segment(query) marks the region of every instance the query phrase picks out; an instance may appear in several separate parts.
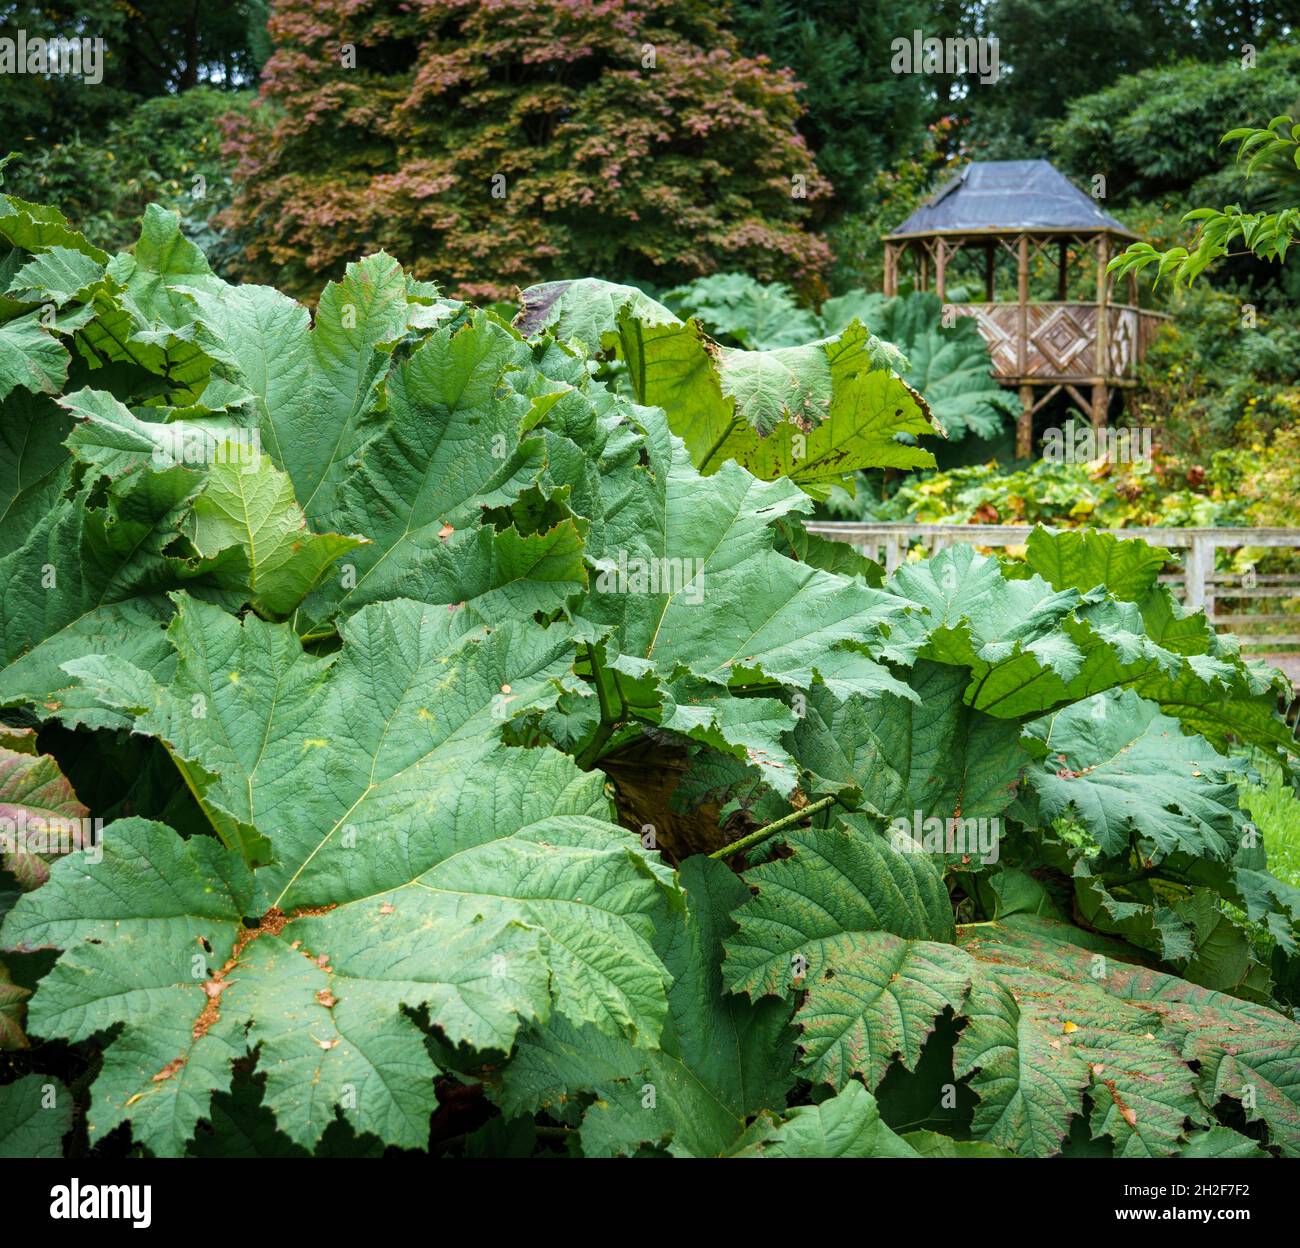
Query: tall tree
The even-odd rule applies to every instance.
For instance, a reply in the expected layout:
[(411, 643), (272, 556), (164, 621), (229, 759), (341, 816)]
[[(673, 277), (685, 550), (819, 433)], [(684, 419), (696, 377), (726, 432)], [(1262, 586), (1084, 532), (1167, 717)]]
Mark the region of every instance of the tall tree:
[(821, 216), (860, 210), (866, 203), (872, 176), (911, 150), (922, 131), (932, 85), (919, 76), (897, 76), (891, 70), (891, 42), (924, 25), (931, 6), (924, 0), (902, 0), (886, 7), (849, 0), (737, 0), (732, 6), (732, 25), (746, 53), (767, 56), (776, 64), (790, 68), (800, 83), (799, 97), (806, 110), (798, 125), (816, 154), (818, 167), (834, 186), (834, 200), (823, 202)]
[(248, 233), (247, 268), (312, 294), (357, 253), (383, 246), (415, 269), (465, 295), (500, 299), (530, 281), (582, 272), (667, 283), (730, 267), (814, 287), (828, 256), (824, 242), (804, 230), (808, 204), (830, 193), (795, 125), (800, 108), (791, 74), (744, 57), (707, 0), (610, 0), (602, 4), (503, 0), (490, 6), (445, 0), (413, 5), (395, 0), (288, 0), (275, 6), (268, 28), (275, 50), (263, 73), (264, 122), (233, 129), (241, 187), (229, 218)]
[(969, 101), (976, 151), (985, 156), (1014, 157), (1047, 150), (1047, 126), (1063, 116), (1071, 100), (1095, 93), (1128, 75), (1187, 57), (1206, 63), (1222, 64), (1239, 59), (1246, 44), (1261, 51), (1292, 31), (1300, 17), (1295, 0), (991, 0), (982, 6), (989, 32), (997, 37), (1003, 74), (995, 91), (972, 94)]
[(98, 81), (68, 75), (6, 74), (0, 97), (0, 115), (9, 143), (63, 141), (76, 132), (87, 138), (101, 138), (109, 124), (144, 99), (186, 90), (202, 83), (226, 87), (250, 86), (259, 66), (250, 48), (250, 37), (266, 14), (255, 0), (43, 0), (0, 0), (0, 36), (16, 40), (21, 30), (27, 39), (102, 39), (103, 57)]

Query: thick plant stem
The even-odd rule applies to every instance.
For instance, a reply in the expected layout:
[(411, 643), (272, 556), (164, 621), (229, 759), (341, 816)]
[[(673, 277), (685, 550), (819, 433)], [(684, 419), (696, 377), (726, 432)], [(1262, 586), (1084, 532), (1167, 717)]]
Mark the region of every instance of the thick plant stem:
[(713, 859), (723, 859), (758, 844), (787, 827), (800, 822), (835, 804), (836, 798), (832, 795), (820, 799), (803, 808), (764, 826), (709, 855)]
[[(600, 721), (588, 742), (575, 758), (577, 765), (585, 770), (589, 769), (599, 757), (601, 750), (613, 734), (617, 726), (619, 716), (612, 703), (605, 682), (607, 674), (600, 665), (595, 646), (588, 645), (587, 650), (601, 714)], [(619, 703), (619, 709), (622, 710), (622, 700), (615, 685), (613, 692)]]

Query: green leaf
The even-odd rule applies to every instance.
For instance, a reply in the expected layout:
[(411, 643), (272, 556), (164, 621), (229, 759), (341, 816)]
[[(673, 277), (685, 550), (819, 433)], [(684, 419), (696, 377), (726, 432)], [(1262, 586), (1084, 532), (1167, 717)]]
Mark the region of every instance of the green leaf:
[(72, 1110), (72, 1095), (58, 1079), (40, 1074), (28, 1074), (9, 1084), (0, 1086), (0, 1158), (58, 1158), (62, 1156), (62, 1140), (71, 1128)]
[(939, 872), (923, 855), (897, 853), (862, 816), (840, 816), (831, 826), (791, 832), (785, 838), (793, 856), (753, 867), (743, 877), (757, 894), (737, 911), (738, 932), (728, 943), (723, 975), (728, 989), (758, 998), (803, 989), (807, 995), (795, 1021), (802, 1026), (801, 1046), (808, 1077), (842, 1088), (852, 1075), (862, 1075), (873, 1088), (896, 1052), (910, 1069), (942, 1008), (959, 1004), (969, 980), (950, 972), (951, 959), (939, 944), (925, 961), (909, 961), (907, 936), (940, 941), (952, 937), (951, 906)]
[(683, 323), (635, 289), (586, 279), (532, 287), (523, 292), (519, 328), (532, 337), (548, 329), (560, 339), (577, 341), (591, 353), (615, 346), (627, 363), (637, 402), (663, 407), (673, 432), (684, 439), (694, 465), (709, 475), (732, 459), (764, 480), (785, 476), (818, 498), (862, 468), (932, 466), (933, 455), (896, 438), (937, 432), (924, 401), (894, 373), (899, 353), (872, 337), (856, 321), (833, 339), (763, 352), (720, 347), (708, 340), (694, 320)]
[(252, 466), (244, 463), (235, 444), (227, 442), (208, 472), (203, 488), (193, 501), (188, 532), (200, 556), (211, 559), (234, 547), (244, 555), (244, 568), (226, 572), (222, 579), (233, 588), (248, 588), (252, 605), (267, 616), (287, 616), (316, 584), (336, 558), (367, 543), (366, 538), (309, 532), (302, 512), (295, 501), (291, 480), (264, 456), (258, 455)]
[(188, 292), (199, 344), (230, 371), (232, 398), (249, 397), (258, 414), (264, 448), (291, 477), (296, 497), (311, 523), (335, 524), (339, 488), (350, 476), (352, 460), (377, 420), (393, 346), (423, 310), (409, 299), (405, 276), (396, 261), (381, 252), (349, 265), (343, 281), (329, 283), (321, 295), (313, 324), (304, 307), (268, 287), (246, 286)]
[(675, 1156), (719, 1156), (731, 1150), (742, 1136), (749, 1118), (770, 1106), (783, 1104), (791, 1084), (792, 1034), (788, 1026), (789, 1008), (773, 999), (754, 1005), (723, 993), (720, 969), (723, 938), (733, 926), (729, 915), (748, 896), (742, 883), (722, 864), (697, 855), (682, 864), (681, 881), (689, 904), (686, 916), (663, 913), (656, 921), (656, 948), (674, 980), (668, 994), (669, 1016), (657, 1051), (633, 1050), (626, 1041), (553, 1024), (529, 1034), (502, 1077), (499, 1095), (507, 1114), (595, 1094), (581, 1121), (581, 1143), (586, 1156), (630, 1155), (646, 1144), (662, 1145)]
[(154, 202), (148, 205), (142, 218), (140, 235), (131, 252), (118, 254), (107, 266), (107, 274), (125, 289), (125, 303), (141, 321), (152, 326), (158, 323), (178, 329), (192, 320), (187, 300), (177, 287), (217, 292), (225, 285), (214, 276), (200, 249), (181, 234), (179, 215)]
[(779, 517), (811, 508), (806, 496), (786, 481), (764, 483), (736, 465), (726, 465), (705, 482), (691, 464), (682, 443), (647, 416), (646, 459), (621, 507), (607, 519), (598, 540), (588, 540), (588, 556), (600, 571), (575, 612), (600, 631), (612, 630), (611, 647), (632, 659), (653, 661), (664, 677), (683, 669), (711, 684), (736, 687), (765, 680), (807, 689), (819, 672), (865, 691), (900, 687), (899, 681), (858, 647), (838, 649), (842, 642), (867, 642), (895, 617), (893, 599), (858, 582), (827, 573), (775, 553), (770, 525)]
[(57, 394), (62, 387), (67, 375), (70, 359), (67, 349), (43, 326), (39, 309), (16, 317), (0, 325), (0, 399), (6, 398), (17, 386), (35, 393)]
[(379, 1157), (385, 1151), (377, 1138), (371, 1135), (358, 1138), (345, 1121), (337, 1119), (329, 1125), (313, 1154), (293, 1143), (277, 1128), (275, 1117), (264, 1103), (266, 1077), (247, 1074), (237, 1069), (230, 1091), (213, 1093), (210, 1111), (210, 1132), (202, 1122), (185, 1155), (196, 1157), (244, 1158), (321, 1157)]
[(944, 1009), (958, 1009), (970, 984), (963, 962), (949, 946), (906, 941), (886, 932), (859, 928), (819, 942), (808, 972), (808, 995), (797, 1016), (807, 1077), (842, 1088), (856, 1075), (875, 1087), (895, 1057), (905, 1069), (914, 1070), (922, 1049)]
[(1000, 564), (964, 545), (944, 550), (924, 562), (903, 565), (885, 588), (903, 601), (924, 609), (896, 626), (882, 652), (888, 658), (909, 662), (916, 656), (969, 668), (971, 679), (964, 697), (969, 705), (1001, 718), (1027, 718), (1112, 688), (1128, 687), (1220, 745), (1229, 732), (1259, 745), (1292, 745), (1289, 732), (1276, 713), (1271, 686), (1228, 651), (1204, 652), (1198, 640), (1207, 630), (1202, 619), (1172, 616), (1159, 598), (1140, 604), (1115, 599), (1098, 587), (1085, 594), (1072, 587), (1056, 590), (1039, 576), (1012, 579), (1004, 575)]
[(565, 519), (544, 533), (522, 534), (513, 527), (498, 532), (485, 525), (456, 532), (444, 539), (431, 534), (428, 545), (407, 568), (405, 576), (391, 580), (389, 588), (423, 601), (467, 609), (467, 618), (476, 623), (495, 623), (510, 619), (523, 619), (560, 609), (569, 598), (587, 588), (587, 571), (583, 559), (583, 543), (575, 522)]
[(1223, 860), (1234, 852), (1240, 818), (1236, 785), (1230, 780), (1231, 766), (1201, 737), (1184, 735), (1177, 722), (1131, 691), (1123, 690), (1076, 702), (1027, 726), (1028, 737), (1041, 743), (1047, 757), (1029, 772), (1029, 782), (1039, 796), (1043, 818), (1048, 821), (1069, 815), (1077, 816), (1106, 854), (1117, 855), (1126, 851), (1135, 832), (1143, 846), (1154, 846), (1165, 854), (1179, 849), (1194, 856)]
[[(382, 838), (351, 851), (372, 886), (388, 862), (388, 886), (366, 896), (343, 888), (339, 901), (285, 910), (274, 907), (238, 857), (202, 837), (183, 842), (164, 826), (133, 819), (109, 825), (103, 862), (97, 868), (62, 859), (46, 886), (15, 906), (3, 928), (7, 947), (68, 949), (32, 1000), (30, 1027), (36, 1034), (82, 1040), (117, 1023), (125, 1029), (107, 1051), (88, 1126), (93, 1138), (130, 1119), (136, 1139), (161, 1155), (180, 1154), (214, 1091), (229, 1085), (232, 1059), (256, 1048), (279, 1129), (304, 1148), (313, 1148), (341, 1109), (355, 1129), (408, 1148), (425, 1145), (435, 1070), (406, 1011), (422, 1009), (451, 1042), (508, 1051), (521, 1024), (548, 1019), (553, 1002), (570, 1017), (608, 1027), (629, 1026), (651, 1042), (662, 1017), (663, 971), (649, 950), (646, 911), (660, 890), (630, 838), (595, 816), (600, 793), (557, 754), (509, 751), (480, 763), (461, 789), (471, 805), (450, 809), (437, 826), (444, 849), (396, 858)], [(483, 806), (489, 795), (503, 795), (510, 808)]]
[(621, 285), (594, 278), (582, 278), (532, 286), (523, 292), (521, 311), (515, 322), (519, 332), (530, 338), (549, 330), (559, 339), (577, 343), (590, 354), (597, 354), (606, 344), (606, 336), (612, 334), (620, 313), (627, 307), (647, 325), (680, 323), (672, 312), (636, 287)]
[[(554, 751), (503, 748), (499, 728), (514, 714), (553, 702), (570, 663), (569, 643), (554, 631), (513, 627), (454, 636), (448, 613), (406, 601), (366, 607), (344, 623), (342, 652), (324, 659), (305, 654), (292, 630), (181, 598), (169, 635), (177, 652), (176, 675), (167, 686), (109, 655), (72, 665), (90, 691), (166, 744), (219, 832), (231, 843), (250, 833), (269, 840), (276, 860), (256, 874), (257, 900), (235, 854), (182, 841), (158, 825), (118, 824), (106, 831), (105, 884), (54, 874), (38, 908), (16, 906), (3, 929), (9, 944), (75, 946), (38, 993), (32, 1027), (47, 1034), (79, 1033), (91, 1007), (126, 1021), (73, 965), (89, 957), (106, 985), (125, 978), (145, 994), (176, 979), (202, 933), (217, 947), (209, 967), (222, 967), (236, 949), (244, 914), (263, 915), (263, 932), (290, 916), (296, 939), (315, 956), (327, 952), (344, 985), (331, 990), (357, 1017), (314, 1007), (314, 993), (330, 990), (332, 971), (308, 961), (274, 932), (251, 943), (221, 1003), (242, 1002), (238, 1034), (263, 1019), (262, 1061), (269, 1061), (267, 1100), (289, 1138), (309, 1148), (332, 1120), (335, 1104), (370, 1060), (397, 1061), (406, 1069), (432, 1071), (409, 1050), (420, 1041), (398, 1009), (423, 1005), (451, 1042), (508, 1051), (521, 1024), (550, 1018), (552, 1006), (575, 1023), (653, 1046), (664, 1024), (666, 972), (650, 947), (650, 910), (670, 882), (630, 835), (610, 825), (600, 775), (585, 775)], [(203, 980), (177, 987), (161, 1039), (128, 1043), (100, 1093), (108, 1124), (136, 1117), (156, 1152), (179, 1151), (239, 1044), (222, 1028), (185, 1042), (202, 1008)], [(213, 913), (205, 891), (185, 894), (175, 940), (157, 925), (151, 887), (123, 885), (123, 901), (90, 907), (115, 921), (112, 946), (89, 945), (101, 917), (80, 926), (68, 889), (107, 888), (123, 872), (179, 881), (199, 878), (173, 856), (212, 853), (229, 882), (219, 914), (222, 940), (194, 928)], [(355, 1125), (391, 1143), (417, 1146), (418, 1128), (409, 1105), (383, 1096), (373, 1090)], [(201, 1088), (181, 1106), (125, 1103), (178, 1056)], [(332, 1018), (352, 1044), (378, 1046), (380, 1052), (315, 1050), (303, 1018), (327, 1041)], [(395, 1087), (423, 1112), (432, 1102), (409, 1077)], [(148, 959), (126, 955), (127, 930), (154, 952)], [(315, 1078), (326, 1095), (304, 1101), (301, 1090)], [(444, 952), (434, 965), (424, 956), (431, 940)]]
[(660, 727), (707, 744), (720, 751), (753, 766), (776, 792), (788, 798), (798, 782), (796, 770), (789, 760), (782, 736), (797, 723), (794, 713), (784, 702), (769, 697), (719, 698), (714, 690), (702, 682), (684, 679), (674, 683), (667, 692)]
[(970, 1087), (980, 1097), (972, 1129), (981, 1139), (1024, 1155), (1050, 1155), (1061, 1148), (1071, 1117), (1081, 1112), (1085, 1090), (1093, 1095), (1092, 1133), (1112, 1136), (1121, 1155), (1165, 1155), (1175, 1150), (1188, 1115), (1209, 1119), (1193, 1098), (1194, 1075), (1180, 1060), (1176, 1039), (1162, 1042), (1152, 1036), (1152, 1021), (1144, 1011), (1112, 1000), (1098, 989), (1060, 980), (1027, 967), (1004, 975), (1000, 963), (997, 977), (977, 980), (965, 1010), (969, 1021), (957, 1043), (954, 1072), (960, 1077), (975, 1071)]
[[(292, 905), (313, 904), (311, 882), (318, 877), (329, 893), (351, 857), (337, 848), (346, 824), (356, 836), (393, 800), (417, 800), (420, 770), (457, 775), (461, 766), (495, 747), (500, 728), (513, 714), (552, 702), (570, 665), (571, 646), (561, 632), (514, 627), (457, 638), (447, 613), (401, 600), (366, 609), (346, 621), (342, 655), (318, 659), (304, 651), (292, 628), (236, 618), (215, 607), (183, 597), (167, 634), (177, 662), (167, 684), (111, 654), (68, 665), (87, 691), (134, 720), (136, 730), (161, 739), (186, 776), (214, 826), (234, 849), (242, 838), (231, 833), (234, 826), (272, 837), (280, 867), (271, 869)], [(300, 800), (316, 786), (315, 802)]]
[(846, 787), (859, 788), (866, 802), (882, 815), (903, 820), (910, 828), (915, 820), (964, 818), (985, 820), (998, 815), (1010, 804), (1030, 758), (1019, 742), (1017, 726), (970, 709), (961, 699), (968, 680), (961, 670), (923, 661), (917, 663), (902, 694), (887, 692), (873, 699), (851, 696), (841, 703), (819, 688), (810, 694), (806, 714), (791, 737), (791, 754), (810, 775), (811, 792)]
[(1228, 1128), (1216, 1125), (1205, 1131), (1192, 1133), (1179, 1155), (1183, 1157), (1212, 1158), (1217, 1159), (1260, 1158), (1269, 1156), (1255, 1141)]
[(961, 1158), (966, 1157), (1010, 1158), (1016, 1155), (981, 1141), (960, 1140), (929, 1130), (906, 1132), (901, 1139), (920, 1155), (927, 1157)]
[(62, 443), (72, 425), (70, 419), (46, 397), (17, 390), (2, 402), (0, 413), (0, 557), (9, 553), (24, 541), (42, 517), (53, 508), (68, 479), (70, 462)]
[(777, 548), (780, 552), (807, 564), (838, 575), (861, 577), (869, 586), (878, 587), (883, 583), (885, 569), (879, 564), (861, 554), (847, 542), (826, 539), (808, 532), (800, 521), (778, 521), (777, 530), (779, 537)]
[(258, 451), (255, 443), (239, 423), (225, 415), (187, 420), (163, 421), (151, 419), (158, 409), (139, 409), (147, 415), (143, 420), (108, 391), (85, 388), (59, 398), (58, 404), (77, 420), (65, 443), (77, 460), (116, 478), (147, 469), (158, 471), (178, 466), (190, 467), (197, 481), (209, 466), (232, 455), (227, 443), (234, 443), (235, 460), (242, 465), (251, 466)]
[[(942, 301), (933, 292), (916, 292), (906, 296), (886, 297), (876, 294), (852, 301), (852, 313), (880, 337), (900, 349), (908, 365), (900, 370), (904, 382), (924, 398), (932, 414), (954, 442), (969, 434), (982, 438), (995, 438), (1010, 416), (1020, 411), (1015, 393), (1002, 387), (992, 374), (989, 351), (974, 317), (961, 316), (951, 325), (944, 324)], [(823, 307), (822, 318), (830, 332), (839, 329), (849, 318), (838, 311), (845, 301), (829, 300)]]
[[(431, 592), (456, 593), (449, 586), (441, 545), (452, 532), (476, 521), (484, 508), (508, 505), (539, 477), (544, 445), (539, 437), (520, 437), (529, 402), (509, 388), (506, 373), (518, 369), (522, 347), (509, 332), (481, 313), (457, 331), (437, 331), (392, 371), (387, 383), (388, 409), (386, 424), (365, 443), (353, 468), (338, 490), (339, 507), (332, 520), (342, 528), (366, 534), (373, 543), (355, 556), (356, 573), (350, 585), (332, 587), (317, 606), (352, 611), (367, 603), (411, 592), (406, 587), (427, 581)], [(519, 545), (507, 538), (495, 543), (507, 561), (520, 555)]]
[(1171, 556), (1169, 551), (1140, 539), (1124, 539), (1087, 529), (1052, 533), (1037, 526), (1030, 535), (1026, 545), (1026, 564), (1058, 591), (1073, 587), (1083, 593), (1099, 587), (1106, 589), (1117, 598), (1126, 601), (1141, 602), (1156, 589), (1158, 574)]
[(10, 195), (0, 195), (0, 237), (4, 237), (14, 246), (33, 253), (41, 253), (56, 247), (65, 247), (78, 251), (103, 265), (109, 260), (108, 254), (88, 242), (82, 234), (71, 228), (63, 214), (51, 206), (32, 204)]
[(69, 301), (85, 296), (91, 287), (104, 277), (104, 265), (82, 252), (71, 248), (58, 246), (36, 256), (18, 270), (5, 293), (28, 304), (51, 302), (60, 308)]
[(110, 652), (148, 667), (167, 662), (168, 648), (160, 627), (171, 611), (163, 592), (206, 573), (164, 552), (178, 537), (190, 496), (200, 483), (197, 475), (178, 467), (159, 473), (140, 473), (110, 493), (103, 507), (92, 506), (88, 489), (48, 510), (22, 543), (0, 559), (0, 580), (8, 587), (0, 602), (0, 704), (25, 703), (43, 717), (53, 713), (77, 716), (81, 712), (67, 706), (66, 687), (71, 683), (61, 664), (90, 654)]
[(797, 1107), (783, 1121), (775, 1125), (761, 1119), (746, 1138), (746, 1146), (735, 1155), (746, 1157), (860, 1158), (873, 1157), (916, 1157), (920, 1155), (906, 1138), (900, 1138), (882, 1121), (874, 1098), (860, 1083), (849, 1082), (842, 1091), (816, 1105)]
[(819, 337), (817, 318), (809, 311), (798, 306), (791, 291), (783, 283), (763, 283), (743, 273), (720, 273), (703, 277), (664, 292), (663, 297), (679, 317), (696, 319), (712, 336), (727, 335), (747, 349), (765, 349), (802, 345)]
[(962, 930), (962, 943), (997, 981), (997, 990), (982, 989), (976, 1017), (957, 1044), (963, 1070), (981, 1067), (971, 1086), (984, 1100), (975, 1120), (985, 1138), (1020, 1152), (1039, 1151), (1064, 1128), (1064, 1110), (1076, 1111), (1075, 1093), (1091, 1085), (1093, 1136), (1110, 1135), (1117, 1155), (1164, 1155), (1178, 1150), (1186, 1119), (1205, 1126), (1222, 1096), (1237, 1101), (1247, 1121), (1267, 1124), (1270, 1141), (1292, 1156), (1300, 1147), (1300, 1026), (1271, 1010), (1123, 961), (1123, 947), (1051, 921), (1021, 916), (1005, 924), (981, 925)]

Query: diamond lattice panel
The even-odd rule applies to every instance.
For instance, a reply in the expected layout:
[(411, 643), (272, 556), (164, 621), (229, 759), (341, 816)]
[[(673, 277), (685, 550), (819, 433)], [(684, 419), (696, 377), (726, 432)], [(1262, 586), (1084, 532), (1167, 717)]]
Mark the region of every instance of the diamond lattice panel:
[(1085, 361), (1076, 364), (1092, 344), (1091, 335), (1076, 315), (1081, 309), (1056, 307), (1043, 310), (1047, 317), (1038, 328), (1031, 333), (1030, 340), (1047, 365), (1049, 372), (1064, 375), (1078, 372), (1087, 367)]
[(958, 316), (970, 316), (975, 319), (990, 352), (993, 375), (999, 377), (1013, 377), (1018, 375), (1019, 369), (1017, 342), (1018, 310), (1015, 306), (978, 304), (968, 305), (953, 305)]

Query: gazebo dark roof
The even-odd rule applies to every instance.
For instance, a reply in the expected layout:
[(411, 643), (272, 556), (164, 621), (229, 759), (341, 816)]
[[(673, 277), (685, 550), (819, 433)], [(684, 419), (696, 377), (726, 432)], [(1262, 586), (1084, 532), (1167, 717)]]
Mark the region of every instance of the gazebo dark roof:
[(888, 238), (940, 233), (965, 233), (1036, 230), (1110, 232), (1133, 238), (1138, 237), (1099, 207), (1046, 160), (973, 162), (896, 228)]

